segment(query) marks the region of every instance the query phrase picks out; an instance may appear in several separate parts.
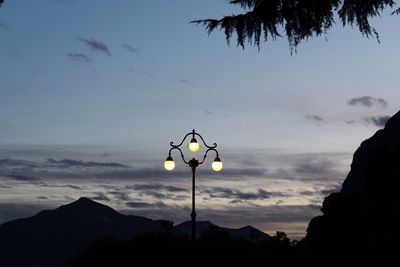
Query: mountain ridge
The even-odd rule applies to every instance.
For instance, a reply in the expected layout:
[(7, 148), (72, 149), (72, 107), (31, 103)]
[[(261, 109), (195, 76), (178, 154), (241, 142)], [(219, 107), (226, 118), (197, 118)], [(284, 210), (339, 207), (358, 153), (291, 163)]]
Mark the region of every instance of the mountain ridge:
[[(254, 227), (250, 225), (238, 228), (233, 228), (221, 227), (208, 221), (196, 221), (196, 237), (198, 238), (208, 234), (212, 234), (219, 231), (221, 234), (225, 234), (231, 238), (238, 239), (243, 239), (252, 242), (267, 241), (271, 239), (271, 236)], [(191, 232), (191, 221), (187, 221), (177, 225), (172, 228), (172, 233), (179, 235), (190, 236)]]
[[(53, 210), (48, 210), (42, 211), (31, 217), (10, 221), (0, 225), (0, 251), (5, 252), (1, 262), (7, 266), (60, 266), (56, 263), (66, 262), (74, 257), (91, 243), (98, 239), (110, 236), (123, 240), (132, 238), (138, 234), (161, 231), (165, 231), (168, 226), (168, 222), (160, 220), (152, 220), (144, 217), (136, 216), (124, 215), (109, 207), (84, 197), (76, 201), (59, 207)], [(18, 257), (22, 253), (27, 257)]]
[[(86, 197), (82, 197), (75, 201), (52, 210), (44, 210), (31, 217), (6, 222), (0, 225), (0, 251), (4, 252), (2, 259), (2, 266), (67, 266), (62, 264), (72, 260), (89, 245), (100, 238), (111, 237), (121, 240), (129, 240), (140, 234), (155, 233), (159, 232), (166, 233), (174, 233), (171, 221), (162, 220), (154, 220), (139, 216), (122, 214), (110, 207), (92, 200)], [(253, 239), (250, 235), (246, 236), (249, 232), (243, 232), (242, 228), (236, 229), (223, 228), (209, 222), (198, 222), (198, 229), (202, 230), (201, 225), (205, 226), (202, 233), (206, 232), (213, 225), (212, 229), (227, 231), (235, 238)], [(190, 224), (190, 221), (177, 225), (175, 229), (183, 225)], [(19, 257), (22, 253), (26, 257)], [(255, 228), (254, 232), (261, 231)], [(266, 233), (263, 237), (269, 237)]]

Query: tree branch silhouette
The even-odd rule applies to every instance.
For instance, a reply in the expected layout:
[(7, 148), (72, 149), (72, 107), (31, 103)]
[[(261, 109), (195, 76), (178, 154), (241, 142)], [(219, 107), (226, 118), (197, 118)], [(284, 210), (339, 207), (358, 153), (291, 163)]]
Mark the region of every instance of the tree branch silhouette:
[[(237, 34), (237, 45), (244, 48), (246, 42), (259, 48), (262, 41), (274, 40), (278, 37), (286, 36), (288, 40), (291, 52), (295, 51), (298, 45), (304, 40), (317, 36), (326, 35), (335, 23), (335, 18), (339, 18), (343, 26), (357, 27), (363, 36), (375, 38), (379, 41), (379, 36), (377, 32), (370, 24), (370, 19), (379, 16), (381, 12), (396, 5), (396, 1), (392, 0), (371, 0), (367, 1), (359, 0), (232, 0), (228, 3), (232, 5), (237, 5), (244, 9), (244, 13), (235, 15), (225, 16), (221, 19), (209, 19), (195, 20), (190, 23), (203, 25), (209, 34), (217, 29), (223, 30), (225, 34), (228, 46), (234, 32)], [(400, 14), (400, 8), (390, 14)]]

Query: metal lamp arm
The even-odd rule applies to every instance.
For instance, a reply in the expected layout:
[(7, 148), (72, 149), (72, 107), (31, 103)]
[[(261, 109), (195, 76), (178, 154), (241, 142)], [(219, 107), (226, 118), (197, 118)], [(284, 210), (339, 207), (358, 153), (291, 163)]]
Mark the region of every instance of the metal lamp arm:
[(178, 147), (172, 147), (169, 151), (169, 156), (171, 156), (171, 152), (176, 149), (177, 151), (178, 149), (180, 153), (183, 161), (185, 162), (183, 163), (189, 164), (189, 162), (185, 160), (184, 154), (183, 154), (182, 150)]
[(219, 154), (217, 150), (216, 149), (211, 147), (212, 148), (207, 149), (207, 151), (206, 151), (202, 161), (200, 162), (199, 163), (199, 164), (203, 164), (204, 163), (206, 158), (209, 151), (214, 151), (216, 153), (216, 157), (219, 158)]
[(170, 146), (174, 148), (179, 148), (184, 142), (189, 135), (194, 134), (192, 133), (188, 133), (188, 135), (187, 133), (183, 139), (180, 144), (176, 145), (175, 146), (174, 142), (170, 142)]
[(210, 148), (208, 149), (213, 149), (217, 147), (217, 144), (215, 143), (211, 146), (208, 145), (200, 134), (196, 133), (194, 129), (193, 130), (193, 131), (189, 133), (186, 134), (181, 142), (177, 145), (174, 144), (174, 142), (170, 142), (170, 146), (174, 148), (179, 148), (184, 142), (188, 136), (192, 135), (193, 137), (198, 136), (202, 141), (205, 147)]
[(194, 133), (195, 136), (196, 134), (199, 138), (200, 136), (200, 138), (205, 146), (210, 149), (213, 149), (217, 147), (217, 144), (215, 143), (214, 142), (213, 146), (211, 146), (207, 145), (207, 144), (201, 135), (197, 133)]

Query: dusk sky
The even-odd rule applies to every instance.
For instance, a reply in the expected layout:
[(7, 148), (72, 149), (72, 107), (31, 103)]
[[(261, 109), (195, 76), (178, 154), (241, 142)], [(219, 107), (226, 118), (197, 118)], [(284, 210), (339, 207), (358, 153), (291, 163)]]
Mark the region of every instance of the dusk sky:
[(179, 223), (190, 219), (190, 169), (173, 153), (177, 166), (173, 172), (164, 171), (163, 166), (171, 141), (180, 142), (185, 134), (195, 129), (210, 143), (217, 142), (224, 169), (220, 174), (211, 172), (212, 157), (198, 169), (197, 184), (198, 220), (209, 220), (222, 226), (238, 227), (250, 224), (266, 232), (284, 231), (294, 238), (303, 237), (310, 218), (318, 215), (323, 198), (340, 187), (349, 170), (353, 154), (361, 142), (383, 126), (387, 118), (399, 111), (400, 55), (399, 17), (384, 13), (381, 18), (372, 21), (380, 36), (380, 42), (365, 38), (355, 29), (343, 28), (339, 22), (327, 36), (311, 39), (301, 44), (292, 56), (286, 38), (261, 44), (260, 51), (255, 47), (237, 47), (234, 41), (228, 47), (223, 32), (215, 32), (208, 36), (204, 28), (189, 22), (196, 19), (217, 18), (242, 11), (233, 8), (224, 0), (179, 1), (93, 0), (46, 0), (36, 1), (8, 0), (0, 9), (0, 223), (68, 203), (84, 195), (127, 214), (143, 215), (155, 219), (163, 218)]

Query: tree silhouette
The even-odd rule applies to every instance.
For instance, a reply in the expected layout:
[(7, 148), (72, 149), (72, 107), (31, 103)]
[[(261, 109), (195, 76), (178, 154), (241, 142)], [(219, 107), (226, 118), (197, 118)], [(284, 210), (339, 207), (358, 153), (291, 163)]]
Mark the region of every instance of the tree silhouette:
[[(259, 48), (263, 37), (265, 42), (270, 39), (275, 39), (282, 36), (280, 32), (283, 31), (287, 37), (291, 51), (296, 48), (301, 41), (315, 36), (326, 35), (328, 31), (335, 23), (335, 18), (338, 17), (343, 26), (350, 25), (351, 27), (356, 26), (364, 36), (376, 38), (379, 42), (379, 37), (376, 31), (370, 24), (370, 19), (374, 17), (379, 16), (381, 12), (389, 8), (394, 8), (396, 1), (392, 0), (279, 0), (230, 0), (228, 4), (237, 5), (244, 9), (244, 13), (236, 15), (225, 16), (221, 19), (205, 19), (192, 21), (192, 23), (201, 24), (205, 26), (209, 34), (218, 28), (224, 31), (229, 46), (233, 33), (236, 32), (237, 36), (237, 44), (244, 48), (246, 42)], [(400, 14), (400, 8), (390, 13), (393, 14)]]
[(276, 239), (272, 240), (257, 242), (252, 242), (241, 239), (233, 239), (221, 232), (214, 229), (209, 233), (193, 242), (190, 238), (182, 236), (175, 236), (161, 233), (141, 235), (137, 236), (133, 239), (123, 241), (110, 238), (101, 239), (95, 242), (78, 256), (75, 261), (71, 263), (71, 267), (92, 266), (102, 267), (111, 266), (115, 267), (124, 266), (219, 266), (292, 266), (296, 263), (300, 264), (298, 260), (300, 255), (297, 250), (283, 232), (277, 233)]

